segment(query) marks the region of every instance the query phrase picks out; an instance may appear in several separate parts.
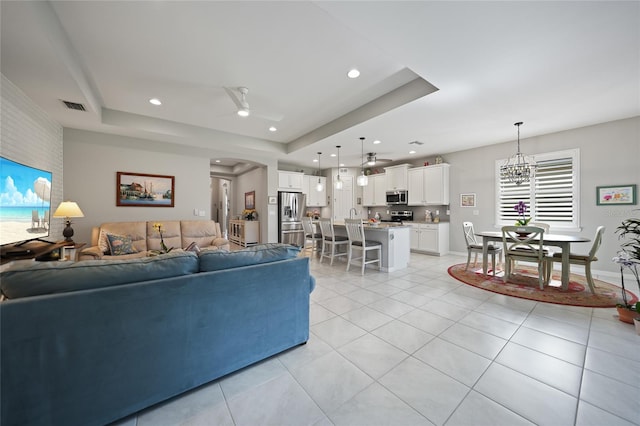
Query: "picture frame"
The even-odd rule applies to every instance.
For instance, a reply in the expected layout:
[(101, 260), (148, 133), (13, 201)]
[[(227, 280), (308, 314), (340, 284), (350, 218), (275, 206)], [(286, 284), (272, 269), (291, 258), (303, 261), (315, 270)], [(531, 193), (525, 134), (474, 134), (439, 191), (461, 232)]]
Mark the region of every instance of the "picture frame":
[(268, 204), (273, 205), (277, 204), (277, 197), (275, 196), (269, 196), (268, 199)]
[(476, 193), (461, 193), (460, 196), (460, 207), (476, 207)]
[(175, 207), (175, 176), (165, 175), (136, 173), (130, 172), (117, 172), (116, 177), (116, 206), (129, 207)]
[(596, 201), (597, 205), (637, 205), (637, 200), (636, 196), (637, 188), (637, 184), (629, 184), (626, 185), (596, 186)]
[(250, 210), (255, 209), (255, 191), (251, 191), (249, 192), (245, 192), (245, 208), (246, 210)]

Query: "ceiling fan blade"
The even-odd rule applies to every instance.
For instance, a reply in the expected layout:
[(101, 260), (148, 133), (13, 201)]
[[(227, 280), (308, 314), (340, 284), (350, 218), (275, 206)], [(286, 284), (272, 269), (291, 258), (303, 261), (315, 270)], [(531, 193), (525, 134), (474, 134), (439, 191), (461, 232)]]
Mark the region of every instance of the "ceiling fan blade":
[(248, 105), (243, 105), (242, 101), (238, 95), (238, 93), (233, 88), (223, 87), (225, 91), (232, 100), (238, 109), (241, 109), (247, 107), (248, 110)]

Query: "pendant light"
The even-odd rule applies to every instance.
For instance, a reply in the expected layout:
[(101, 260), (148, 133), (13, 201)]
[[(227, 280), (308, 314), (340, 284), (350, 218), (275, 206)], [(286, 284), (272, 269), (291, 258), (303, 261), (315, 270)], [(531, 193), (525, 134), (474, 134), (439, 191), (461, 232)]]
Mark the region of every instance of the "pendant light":
[(340, 190), (343, 188), (343, 183), (340, 177), (340, 160), (339, 151), (341, 147), (342, 146), (336, 146), (337, 150), (338, 150), (337, 154), (338, 160), (338, 171), (337, 178), (335, 182), (335, 189)]
[(318, 182), (316, 186), (316, 190), (320, 193), (323, 189), (323, 187), (320, 176), (321, 175), (320, 164), (320, 157), (322, 153), (321, 152), (317, 152), (318, 156)]
[(520, 127), (524, 122), (517, 122), (513, 124), (518, 128), (517, 149), (517, 153), (509, 158), (500, 169), (502, 178), (507, 180), (517, 185), (519, 185), (525, 182), (529, 182), (531, 178), (535, 173), (537, 166), (529, 157), (520, 152)]
[(357, 185), (360, 186), (367, 186), (368, 184), (368, 178), (365, 174), (364, 169), (364, 156), (363, 151), (364, 137), (360, 137), (361, 143), (361, 173), (357, 178)]

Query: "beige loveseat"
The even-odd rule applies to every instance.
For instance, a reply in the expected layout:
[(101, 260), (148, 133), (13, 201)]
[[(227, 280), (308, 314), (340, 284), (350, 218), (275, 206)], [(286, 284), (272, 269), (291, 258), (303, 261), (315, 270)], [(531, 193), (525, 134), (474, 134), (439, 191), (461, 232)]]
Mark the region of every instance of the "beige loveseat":
[[(187, 248), (191, 243), (195, 243), (201, 250), (221, 249), (230, 250), (229, 241), (222, 237), (219, 224), (211, 220), (187, 220), (183, 221), (160, 221), (138, 222), (116, 222), (104, 223), (92, 229), (91, 246), (81, 251), (79, 260), (96, 259), (122, 259), (148, 256), (148, 251), (161, 249), (161, 242), (160, 235), (154, 227), (154, 223), (161, 223), (164, 243), (169, 248)], [(107, 240), (107, 234), (131, 237), (133, 247), (138, 251), (136, 253), (113, 256), (109, 254), (109, 246)]]

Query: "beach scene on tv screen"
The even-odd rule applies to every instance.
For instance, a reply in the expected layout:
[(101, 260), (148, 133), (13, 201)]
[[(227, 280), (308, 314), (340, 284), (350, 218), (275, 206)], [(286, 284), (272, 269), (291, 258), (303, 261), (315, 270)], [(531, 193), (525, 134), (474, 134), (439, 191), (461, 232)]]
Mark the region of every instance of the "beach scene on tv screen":
[(0, 245), (46, 237), (49, 235), (49, 229), (51, 213), (50, 206), (52, 173), (24, 165), (4, 158), (0, 158)]

